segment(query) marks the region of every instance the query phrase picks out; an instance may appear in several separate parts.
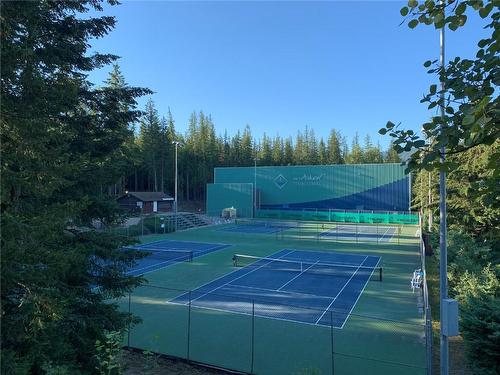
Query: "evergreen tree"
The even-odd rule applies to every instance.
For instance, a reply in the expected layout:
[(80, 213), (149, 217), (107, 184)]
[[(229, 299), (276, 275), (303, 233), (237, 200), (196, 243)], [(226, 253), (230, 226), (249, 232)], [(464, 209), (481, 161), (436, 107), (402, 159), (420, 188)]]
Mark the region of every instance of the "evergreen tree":
[(301, 132), (299, 130), (297, 133), (294, 151), (294, 165), (301, 165), (305, 164), (304, 155), (306, 151), (306, 147), (304, 139)]
[(284, 149), (283, 154), (284, 152), (283, 159), (283, 164), (286, 165), (292, 165), (294, 161), (294, 153), (293, 142), (291, 137), (287, 137), (285, 140), (284, 145)]
[(319, 164), (324, 165), (328, 163), (328, 155), (326, 146), (324, 141), (323, 138), (321, 138), (319, 143), (318, 150), (318, 158)]
[[(105, 330), (124, 330), (130, 320), (127, 314), (120, 313), (110, 299), (120, 297), (140, 282), (125, 273), (133, 258), (117, 249), (124, 244), (123, 239), (92, 230), (92, 223), (98, 219), (109, 224), (121, 219), (113, 200), (102, 195), (99, 187), (114, 185), (123, 171), (123, 163), (116, 163), (130, 139), (130, 128), (140, 114), (135, 108), (137, 97), (149, 93), (149, 90), (125, 86), (116, 71), (103, 88), (95, 88), (85, 79), (89, 72), (116, 60), (115, 56), (89, 52), (89, 44), (92, 39), (106, 35), (115, 25), (112, 17), (81, 17), (81, 13), (101, 10), (99, 1), (82, 1), (75, 2), (54, 2), (38, 1), (1, 3), (2, 22), (1, 117), (2, 156), (1, 163), (1, 224), (2, 255), (1, 259), (2, 341), (1, 361), (2, 373), (44, 373), (43, 367), (50, 366), (54, 373), (91, 373), (95, 371), (94, 357), (96, 340), (105, 340)], [(97, 173), (103, 169), (108, 173)]]
[(265, 166), (272, 165), (272, 149), (271, 140), (264, 132), (260, 149), (258, 156), (260, 160), (260, 164)]
[(327, 164), (344, 164), (343, 154), (341, 150), (341, 145), (340, 136), (338, 132), (334, 129), (332, 129), (329, 136), (328, 140), (327, 155)]
[(139, 143), (142, 150), (144, 164), (144, 168), (147, 173), (148, 179), (148, 190), (159, 191), (162, 154), (164, 154), (164, 143), (163, 138), (164, 136), (161, 122), (153, 101), (150, 98), (146, 105), (145, 113), (140, 123)]
[(241, 150), (242, 166), (249, 166), (253, 165), (253, 160), (255, 156), (255, 153), (253, 145), (253, 140), (250, 127), (247, 123), (243, 132), (241, 143)]
[(278, 134), (274, 139), (272, 145), (272, 164), (275, 165), (282, 165), (284, 157), (283, 152), (284, 152), (283, 148), (283, 144), (282, 140)]
[(357, 132), (356, 132), (354, 137), (352, 141), (352, 146), (348, 157), (346, 161), (350, 164), (359, 164), (364, 162), (364, 155), (363, 150), (360, 145), (359, 142), (359, 136)]
[(387, 163), (401, 163), (401, 159), (399, 155), (395, 149), (394, 146), (393, 142), (391, 141), (385, 154), (385, 156), (384, 161)]

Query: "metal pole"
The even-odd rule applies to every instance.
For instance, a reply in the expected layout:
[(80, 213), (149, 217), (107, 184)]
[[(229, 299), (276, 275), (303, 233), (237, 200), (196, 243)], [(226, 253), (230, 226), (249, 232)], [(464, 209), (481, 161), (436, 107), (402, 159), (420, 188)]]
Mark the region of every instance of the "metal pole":
[(257, 197), (256, 180), (256, 173), (257, 161), (257, 157), (255, 157), (254, 160), (254, 213), (253, 217), (255, 218), (256, 217), (257, 203)]
[(175, 188), (174, 201), (174, 209), (175, 227), (175, 231), (177, 231), (178, 225), (178, 219), (177, 214), (178, 210), (177, 205), (178, 207), (178, 147), (180, 143), (181, 142), (175, 141), (171, 141), (173, 142), (171, 143), (175, 145), (175, 185), (174, 190)]
[(412, 175), (410, 171), (408, 181), (409, 185), (409, 189), (408, 204), (408, 211), (411, 211), (412, 192)]
[(431, 172), (428, 172), (428, 178), (429, 182), (428, 191), (428, 229), (430, 233), (432, 229), (433, 220), (432, 205), (432, 189), (431, 191), (432, 183), (432, 176)]
[(333, 316), (333, 312), (331, 309), (330, 314), (330, 330), (331, 350), (331, 355), (332, 375), (336, 374), (335, 373), (335, 365), (334, 356), (335, 352), (334, 347), (334, 325)]
[[(446, 172), (440, 171), (440, 222), (440, 309), (441, 323), (444, 315), (443, 302), (448, 297), (447, 268), (447, 243), (446, 238), (447, 234), (446, 209)], [(443, 334), (443, 330), (441, 328), (440, 337), (440, 363), (441, 375), (448, 375), (448, 337)], [(445, 30), (444, 26), (440, 30), (440, 60), (441, 70), (445, 69)], [(441, 111), (442, 127), (445, 128), (445, 108), (444, 97), (445, 84), (444, 79), (440, 76), (441, 86)], [(442, 164), (445, 160), (445, 147), (443, 146), (440, 151)], [(440, 3), (443, 8), (443, 16), (445, 16), (444, 4), (444, 0), (440, 0)]]
[(189, 362), (190, 360), (190, 346), (191, 326), (191, 310), (192, 300), (191, 291), (189, 291), (189, 297), (188, 295), (189, 300), (188, 307), (188, 312), (187, 331), (187, 353), (186, 358)]
[(255, 302), (256, 301), (252, 300), (252, 324), (251, 329), (252, 327), (251, 338), (251, 372), (249, 373), (253, 374), (254, 372), (254, 360), (255, 332)]
[[(127, 337), (127, 347), (130, 347), (130, 331), (131, 327), (130, 320), (129, 320), (128, 324)], [(131, 313), (131, 292), (129, 292), (128, 295), (128, 310), (129, 316)], [(130, 315), (129, 318), (130, 319)]]

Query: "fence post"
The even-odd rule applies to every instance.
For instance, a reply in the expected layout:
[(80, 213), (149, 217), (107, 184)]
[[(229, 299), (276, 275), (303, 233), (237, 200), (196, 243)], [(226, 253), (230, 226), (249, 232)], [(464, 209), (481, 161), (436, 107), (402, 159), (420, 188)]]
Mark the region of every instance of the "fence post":
[[(127, 347), (130, 347), (130, 329), (131, 325), (129, 320), (128, 326), (127, 339)], [(128, 310), (129, 316), (131, 313), (131, 292), (129, 292), (128, 295)], [(130, 319), (130, 317), (128, 318)]]
[(330, 314), (330, 326), (331, 346), (331, 355), (332, 375), (336, 374), (335, 373), (335, 369), (334, 352), (334, 327), (333, 316), (333, 312), (331, 309)]
[(252, 300), (252, 320), (251, 343), (251, 369), (250, 373), (253, 374), (254, 372), (254, 351), (255, 331), (255, 302), (256, 301)]
[(187, 337), (187, 360), (190, 361), (190, 341), (191, 321), (191, 291), (189, 291), (189, 297), (188, 295), (189, 300), (188, 305), (188, 318)]

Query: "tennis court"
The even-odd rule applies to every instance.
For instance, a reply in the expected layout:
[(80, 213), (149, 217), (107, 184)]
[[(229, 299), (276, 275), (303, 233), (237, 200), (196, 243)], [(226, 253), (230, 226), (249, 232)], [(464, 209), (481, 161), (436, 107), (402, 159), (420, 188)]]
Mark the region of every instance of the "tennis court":
[(188, 241), (166, 240), (157, 241), (125, 248), (124, 250), (141, 250), (149, 253), (146, 257), (137, 260), (134, 266), (128, 273), (136, 276), (164, 268), (179, 262), (191, 261), (195, 258), (227, 247), (232, 245), (217, 243), (209, 243)]
[[(244, 267), (212, 281), (188, 293), (183, 294), (171, 300), (170, 303), (186, 305), (191, 302), (191, 307), (244, 314), (329, 327), (333, 324), (335, 328), (343, 328), (349, 315), (353, 309), (370, 279), (382, 280), (382, 273), (379, 267), (380, 257), (376, 256), (338, 253), (330, 253), (286, 248), (264, 258), (242, 255), (234, 255), (234, 265)], [(277, 315), (275, 306), (280, 306), (280, 311)]]
[(297, 223), (279, 222), (275, 221), (247, 220), (238, 219), (235, 221), (235, 225), (227, 227), (221, 229), (221, 231), (233, 232), (250, 233), (275, 233), (297, 227)]
[(337, 240), (350, 240), (354, 239), (359, 240), (381, 242), (390, 242), (394, 235), (398, 233), (398, 227), (394, 226), (384, 226), (362, 225), (356, 225), (336, 224), (323, 229), (326, 229), (320, 233), (319, 236), (325, 238), (333, 238)]

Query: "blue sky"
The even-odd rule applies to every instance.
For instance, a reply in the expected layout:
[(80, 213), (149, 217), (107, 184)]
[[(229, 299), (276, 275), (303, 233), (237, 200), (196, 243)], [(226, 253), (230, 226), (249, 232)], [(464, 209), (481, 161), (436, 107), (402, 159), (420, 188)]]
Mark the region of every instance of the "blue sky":
[[(156, 93), (152, 96), (161, 115), (171, 108), (178, 131), (185, 132), (190, 113), (202, 110), (213, 117), (218, 134), (227, 129), (230, 136), (249, 123), (255, 136), (260, 138), (265, 131), (269, 135), (293, 136), (307, 125), (315, 130), (317, 136), (326, 137), (332, 128), (336, 128), (350, 140), (357, 130), (361, 137), (368, 133), (385, 147), (390, 139), (378, 135), (377, 131), (389, 120), (403, 123), (405, 127), (417, 130), (432, 114), (419, 101), (435, 78), (427, 74), (422, 65), (425, 60), (439, 57), (439, 34), (431, 27), (417, 27), (414, 31), (401, 24), (399, 11), (403, 3), (394, 1), (306, 2), (199, 2), (125, 1), (120, 6), (106, 7), (104, 14), (116, 16), (118, 26), (107, 36), (92, 43), (94, 50), (120, 55), (119, 64), (129, 84), (151, 88)], [(474, 56), (483, 23), (476, 17), (456, 33), (447, 32), (447, 57)], [(106, 77), (110, 67), (91, 73), (90, 79), (99, 85)], [(148, 98), (140, 99), (141, 108)]]

